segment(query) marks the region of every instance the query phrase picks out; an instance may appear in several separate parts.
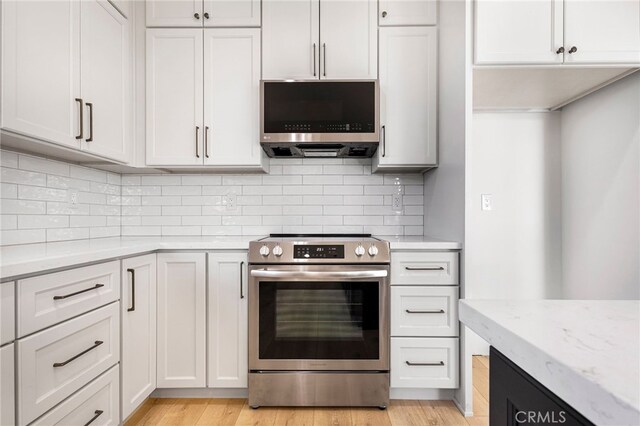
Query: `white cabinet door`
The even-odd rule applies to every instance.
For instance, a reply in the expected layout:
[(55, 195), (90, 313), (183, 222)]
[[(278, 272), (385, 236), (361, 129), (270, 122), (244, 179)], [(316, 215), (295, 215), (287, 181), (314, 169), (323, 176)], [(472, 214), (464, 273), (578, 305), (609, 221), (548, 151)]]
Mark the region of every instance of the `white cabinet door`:
[(137, 257), (122, 260), (122, 271), (123, 283), (121, 303), (122, 327), (122, 390), (121, 394), (122, 404), (122, 420), (126, 419), (151, 393), (156, 387), (156, 254)]
[(205, 253), (159, 253), (157, 257), (157, 384), (157, 388), (206, 387), (205, 331), (206, 323), (206, 300)]
[(203, 127), (203, 31), (195, 29), (147, 29), (146, 62), (146, 155), (147, 165), (203, 165), (202, 145)]
[(2, 1), (2, 93), (1, 124), (3, 128), (70, 147), (79, 148), (80, 117), (81, 103), (75, 99), (80, 97), (80, 2), (73, 0), (57, 1)]
[(3, 380), (0, 380), (0, 425), (12, 425), (16, 424), (15, 419), (15, 373), (14, 350), (14, 345), (13, 343), (0, 348), (0, 376)]
[(88, 0), (81, 2), (81, 93), (86, 105), (85, 114), (85, 133), (82, 148), (90, 152), (124, 162), (128, 160), (130, 141), (129, 124), (130, 110), (130, 80), (128, 32), (129, 25), (127, 19), (106, 0)]
[[(628, 0), (588, 1), (564, 0), (564, 29), (565, 63), (640, 63), (640, 2)], [(569, 53), (574, 46), (575, 52)]]
[(418, 168), (437, 164), (437, 74), (437, 29), (433, 27), (382, 27), (380, 31), (379, 71), (380, 75), (381, 142), (374, 160), (374, 168)]
[(321, 8), (320, 27), (321, 55), (320, 59), (321, 69), (320, 75), (322, 79), (377, 79), (377, 2), (372, 0), (339, 0), (322, 1)]
[(261, 154), (259, 127), (260, 45), (260, 29), (207, 29), (204, 33), (204, 110), (205, 164), (210, 165), (230, 166), (261, 165)]
[(437, 0), (379, 0), (379, 26), (423, 25), (437, 25)]
[(256, 27), (260, 26), (261, 18), (261, 4), (260, 0), (204, 0), (204, 27)]
[(562, 52), (557, 50), (563, 46), (563, 0), (553, 0), (541, 1), (535, 0), (513, 1), (475, 0), (475, 64), (551, 64), (564, 62)]
[(202, 27), (203, 23), (203, 4), (202, 0), (146, 0), (146, 23), (147, 27)]
[(248, 372), (248, 321), (247, 252), (240, 253), (209, 253), (209, 317), (208, 328), (209, 340), (208, 363), (208, 386), (223, 388), (247, 388)]
[(264, 0), (262, 6), (263, 21), (262, 26), (262, 73), (263, 79), (319, 79), (319, 21), (320, 5), (319, 0)]

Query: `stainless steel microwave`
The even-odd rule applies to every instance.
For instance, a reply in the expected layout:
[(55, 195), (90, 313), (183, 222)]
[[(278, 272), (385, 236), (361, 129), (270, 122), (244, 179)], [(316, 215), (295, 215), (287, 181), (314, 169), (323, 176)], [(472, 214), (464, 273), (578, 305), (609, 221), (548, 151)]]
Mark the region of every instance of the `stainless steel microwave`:
[(379, 85), (377, 80), (287, 81), (261, 81), (261, 145), (269, 157), (371, 157), (375, 152), (379, 143)]

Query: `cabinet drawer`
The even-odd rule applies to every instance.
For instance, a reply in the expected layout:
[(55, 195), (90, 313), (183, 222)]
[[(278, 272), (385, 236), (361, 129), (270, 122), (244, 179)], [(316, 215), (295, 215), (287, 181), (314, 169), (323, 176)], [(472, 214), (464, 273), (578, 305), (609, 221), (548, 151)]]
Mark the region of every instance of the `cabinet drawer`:
[(119, 425), (118, 391), (119, 387), (119, 369), (116, 365), (88, 385), (67, 399), (31, 425), (46, 426), (58, 425), (62, 426), (73, 425), (87, 425), (90, 421), (91, 426), (112, 425)]
[(18, 333), (19, 337), (26, 335), (107, 304), (118, 299), (120, 294), (120, 274), (119, 261), (105, 263), (36, 277), (18, 281), (17, 285), (18, 297)]
[(4, 344), (13, 341), (15, 338), (15, 282), (8, 282), (0, 284), (0, 344)]
[(459, 283), (458, 260), (458, 252), (395, 252), (391, 254), (391, 285), (456, 285)]
[(109, 305), (18, 341), (18, 415), (20, 424), (27, 424), (49, 409), (53, 407), (93, 379), (98, 375), (119, 361), (119, 303), (113, 303)]
[(444, 287), (402, 286), (393, 286), (391, 290), (391, 336), (421, 337), (440, 336), (454, 337), (458, 336), (458, 314), (457, 310), (458, 286)]
[(459, 361), (459, 338), (391, 338), (391, 388), (458, 388)]

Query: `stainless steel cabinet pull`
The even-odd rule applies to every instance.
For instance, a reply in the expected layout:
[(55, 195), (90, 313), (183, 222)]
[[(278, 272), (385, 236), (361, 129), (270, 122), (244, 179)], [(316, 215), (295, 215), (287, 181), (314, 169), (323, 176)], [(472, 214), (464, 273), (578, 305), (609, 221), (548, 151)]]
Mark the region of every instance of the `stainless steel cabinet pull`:
[(103, 412), (102, 410), (95, 410), (94, 415), (84, 426), (88, 426), (89, 425), (97, 419)]
[(327, 279), (332, 278), (336, 279), (359, 278), (383, 278), (388, 276), (387, 270), (357, 271), (333, 271), (329, 272), (321, 271), (288, 271), (261, 269), (251, 270), (251, 276), (259, 278), (287, 278), (296, 279), (300, 278), (309, 279)]
[(207, 126), (205, 126), (204, 138), (205, 150), (205, 157), (208, 158), (209, 158), (209, 154), (208, 137), (209, 127)]
[(91, 103), (87, 102), (86, 105), (89, 109), (89, 136), (86, 140), (86, 142), (90, 142), (93, 141), (93, 103)]
[(75, 102), (79, 102), (80, 106), (80, 115), (79, 119), (80, 125), (80, 133), (74, 138), (78, 139), (82, 139), (83, 137), (83, 111), (84, 107), (82, 98), (75, 98)]
[(105, 342), (101, 341), (98, 340), (94, 342), (94, 345), (69, 359), (63, 362), (59, 363), (54, 363), (53, 366), (55, 368), (62, 367), (75, 360), (96, 348), (104, 343)]
[(385, 157), (386, 153), (386, 127), (384, 124), (381, 129), (382, 131), (382, 157)]
[(240, 298), (242, 299), (244, 298), (243, 287), (243, 276), (244, 262), (243, 260), (240, 264)]
[(573, 48), (572, 46), (568, 52), (569, 54), (573, 54), (574, 53), (578, 51), (576, 50), (578, 50), (576, 46), (573, 46)]
[(209, 19), (210, 17), (209, 13), (207, 12), (205, 12), (204, 15), (205, 19)]
[(382, 15), (382, 16), (384, 19), (387, 15), (388, 14), (387, 11), (383, 11), (381, 15)]
[(53, 300), (60, 300), (64, 299), (84, 293), (90, 291), (98, 289), (105, 286), (103, 285), (105, 284), (96, 284), (95, 286), (82, 290), (72, 293), (60, 296), (55, 296), (54, 295)]
[(323, 43), (323, 76), (327, 77), (326, 76), (326, 45), (327, 44)]
[(439, 310), (412, 310), (406, 309), (405, 312), (411, 314), (441, 314), (445, 313), (445, 311), (441, 309)]
[(200, 17), (199, 13), (194, 13), (194, 18), (199, 19), (200, 19)]
[(413, 271), (436, 271), (445, 270), (445, 268), (440, 266), (441, 267), (405, 267), (406, 270)]
[(561, 54), (565, 52), (565, 48), (562, 46), (556, 50), (556, 54)]
[(129, 312), (135, 311), (135, 270), (133, 269), (127, 269), (127, 273), (131, 273), (131, 289), (132, 287), (131, 294), (131, 306), (126, 310)]
[(407, 361), (405, 361), (406, 365), (411, 366), (443, 366), (445, 365), (443, 361), (432, 363), (415, 363)]
[(198, 135), (199, 133), (199, 126), (196, 126), (195, 140), (196, 156), (198, 158), (200, 158), (199, 151)]
[(315, 78), (316, 74), (316, 43), (313, 43), (313, 75)]

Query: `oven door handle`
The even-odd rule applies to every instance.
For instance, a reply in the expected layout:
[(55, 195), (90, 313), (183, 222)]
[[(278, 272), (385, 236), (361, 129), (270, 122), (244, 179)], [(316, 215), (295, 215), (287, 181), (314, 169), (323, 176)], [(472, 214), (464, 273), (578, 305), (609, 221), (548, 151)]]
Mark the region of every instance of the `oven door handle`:
[(352, 271), (288, 271), (261, 269), (251, 270), (251, 276), (258, 278), (277, 278), (300, 279), (310, 278), (317, 279), (343, 279), (366, 278), (384, 278), (388, 276), (388, 270), (374, 270)]

